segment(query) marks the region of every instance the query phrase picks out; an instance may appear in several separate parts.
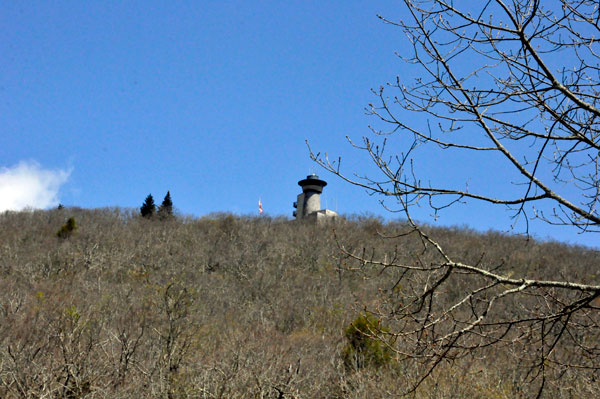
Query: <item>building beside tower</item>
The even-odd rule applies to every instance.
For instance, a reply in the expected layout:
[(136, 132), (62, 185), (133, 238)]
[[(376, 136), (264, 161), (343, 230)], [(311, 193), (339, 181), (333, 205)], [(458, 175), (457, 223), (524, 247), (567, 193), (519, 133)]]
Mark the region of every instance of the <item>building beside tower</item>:
[(327, 183), (319, 178), (316, 174), (311, 174), (305, 179), (299, 181), (298, 185), (302, 187), (302, 193), (297, 196), (297, 200), (294, 204), (295, 211), (293, 213), (297, 220), (314, 220), (319, 222), (322, 221), (331, 220), (339, 216), (336, 212), (326, 209), (321, 209), (320, 196)]

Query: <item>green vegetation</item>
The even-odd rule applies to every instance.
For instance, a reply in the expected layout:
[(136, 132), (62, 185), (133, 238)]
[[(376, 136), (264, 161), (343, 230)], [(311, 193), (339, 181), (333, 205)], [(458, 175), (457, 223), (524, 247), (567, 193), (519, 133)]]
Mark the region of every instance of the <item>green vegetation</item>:
[[(246, 218), (225, 214), (196, 218), (174, 217), (171, 223), (149, 223), (139, 215), (139, 209), (62, 210), (0, 213), (0, 395), (1, 399), (49, 397), (90, 398), (334, 398), (365, 399), (390, 398), (409, 388), (428, 365), (427, 359), (410, 359), (403, 354), (413, 350), (411, 341), (398, 336), (392, 348), (372, 345), (366, 332), (401, 331), (402, 320), (376, 322), (381, 315), (361, 316), (364, 306), (385, 310), (420, 283), (407, 281), (396, 287), (399, 270), (367, 268), (340, 253), (335, 237), (348, 250), (370, 255), (396, 254), (397, 262), (429, 261), (418, 236), (381, 240), (378, 230), (392, 237), (405, 228), (404, 222), (388, 223), (367, 218), (355, 218), (329, 226), (291, 222), (282, 218)], [(556, 278), (567, 276), (583, 281), (594, 281), (598, 272), (598, 252), (554, 243), (538, 243), (496, 233), (479, 234), (463, 229), (427, 229), (429, 233), (461, 257), (486, 267), (538, 277)], [(482, 347), (472, 355), (441, 364), (410, 398), (508, 398), (536, 396), (528, 370), (526, 341), (512, 342), (508, 331), (501, 349)], [(600, 395), (600, 385), (594, 371), (570, 369), (547, 363), (545, 398), (594, 398)], [(67, 241), (56, 239), (56, 226), (63, 224), (67, 210), (80, 227)], [(353, 350), (376, 360), (368, 366), (348, 368), (344, 358)], [(496, 302), (508, 312), (531, 306), (526, 298), (520, 303)], [(568, 361), (571, 354), (569, 346), (561, 343), (552, 349)], [(455, 292), (449, 290), (438, 297), (439, 301), (451, 301)], [(600, 342), (599, 336), (589, 335), (586, 342)], [(553, 370), (559, 371), (564, 379), (554, 381)], [(458, 280), (451, 286), (456, 289), (467, 282)], [(376, 366), (394, 358), (389, 367)]]
[(375, 339), (383, 333), (389, 332), (389, 329), (381, 325), (381, 321), (369, 314), (363, 314), (356, 319), (346, 328), (344, 335), (348, 343), (345, 347), (342, 353), (344, 364), (348, 370), (359, 370), (366, 367), (373, 367), (377, 368), (390, 363), (393, 352), (381, 339)]
[(168, 191), (163, 200), (162, 204), (159, 206), (158, 211), (158, 216), (162, 219), (169, 219), (173, 217), (173, 205), (170, 194), (170, 191)]
[(66, 223), (57, 231), (56, 235), (60, 238), (65, 239), (70, 237), (77, 229), (77, 224), (75, 218), (71, 217), (66, 221)]
[(157, 207), (151, 194), (148, 195), (140, 209), (140, 213), (142, 217), (150, 219), (156, 216), (162, 220), (172, 219), (174, 217), (173, 208), (173, 203), (171, 198), (170, 191), (168, 191), (163, 200), (160, 206)]
[(150, 193), (146, 198), (143, 204), (140, 209), (140, 213), (142, 217), (149, 218), (150, 218), (155, 214), (156, 210), (156, 206), (152, 195)]

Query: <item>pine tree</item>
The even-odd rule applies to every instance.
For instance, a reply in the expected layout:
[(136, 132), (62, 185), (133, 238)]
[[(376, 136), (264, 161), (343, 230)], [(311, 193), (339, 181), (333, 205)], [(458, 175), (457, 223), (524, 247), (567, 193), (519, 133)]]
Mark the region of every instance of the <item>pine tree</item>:
[(173, 205), (170, 194), (170, 191), (168, 191), (164, 198), (162, 203), (159, 208), (158, 213), (161, 218), (169, 218), (173, 216)]
[(149, 194), (146, 198), (144, 204), (140, 207), (141, 216), (148, 218), (152, 217), (154, 214), (156, 210), (156, 206), (153, 198), (151, 194)]

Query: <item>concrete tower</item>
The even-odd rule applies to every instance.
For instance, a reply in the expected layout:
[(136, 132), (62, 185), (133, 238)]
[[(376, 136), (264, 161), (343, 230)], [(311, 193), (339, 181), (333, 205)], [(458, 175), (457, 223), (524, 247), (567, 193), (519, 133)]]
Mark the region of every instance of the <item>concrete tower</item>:
[(318, 220), (322, 218), (329, 218), (337, 215), (335, 212), (321, 209), (320, 196), (327, 183), (323, 180), (319, 179), (318, 175), (312, 174), (305, 179), (299, 181), (298, 185), (302, 187), (302, 193), (298, 195), (297, 200), (294, 204), (296, 211), (293, 212), (297, 220), (308, 218), (313, 218)]

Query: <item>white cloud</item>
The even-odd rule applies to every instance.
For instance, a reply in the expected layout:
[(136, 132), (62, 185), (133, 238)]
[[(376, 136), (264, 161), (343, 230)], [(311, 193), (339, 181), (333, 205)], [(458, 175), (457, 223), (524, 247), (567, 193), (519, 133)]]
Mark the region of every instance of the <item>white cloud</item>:
[(23, 161), (13, 167), (9, 168), (4, 167), (0, 168), (0, 212), (7, 210), (22, 210), (26, 208), (46, 208), (57, 206), (59, 202), (58, 196), (60, 187), (68, 180), (71, 171), (57, 170), (48, 170), (42, 169), (38, 163), (32, 161), (28, 162)]

